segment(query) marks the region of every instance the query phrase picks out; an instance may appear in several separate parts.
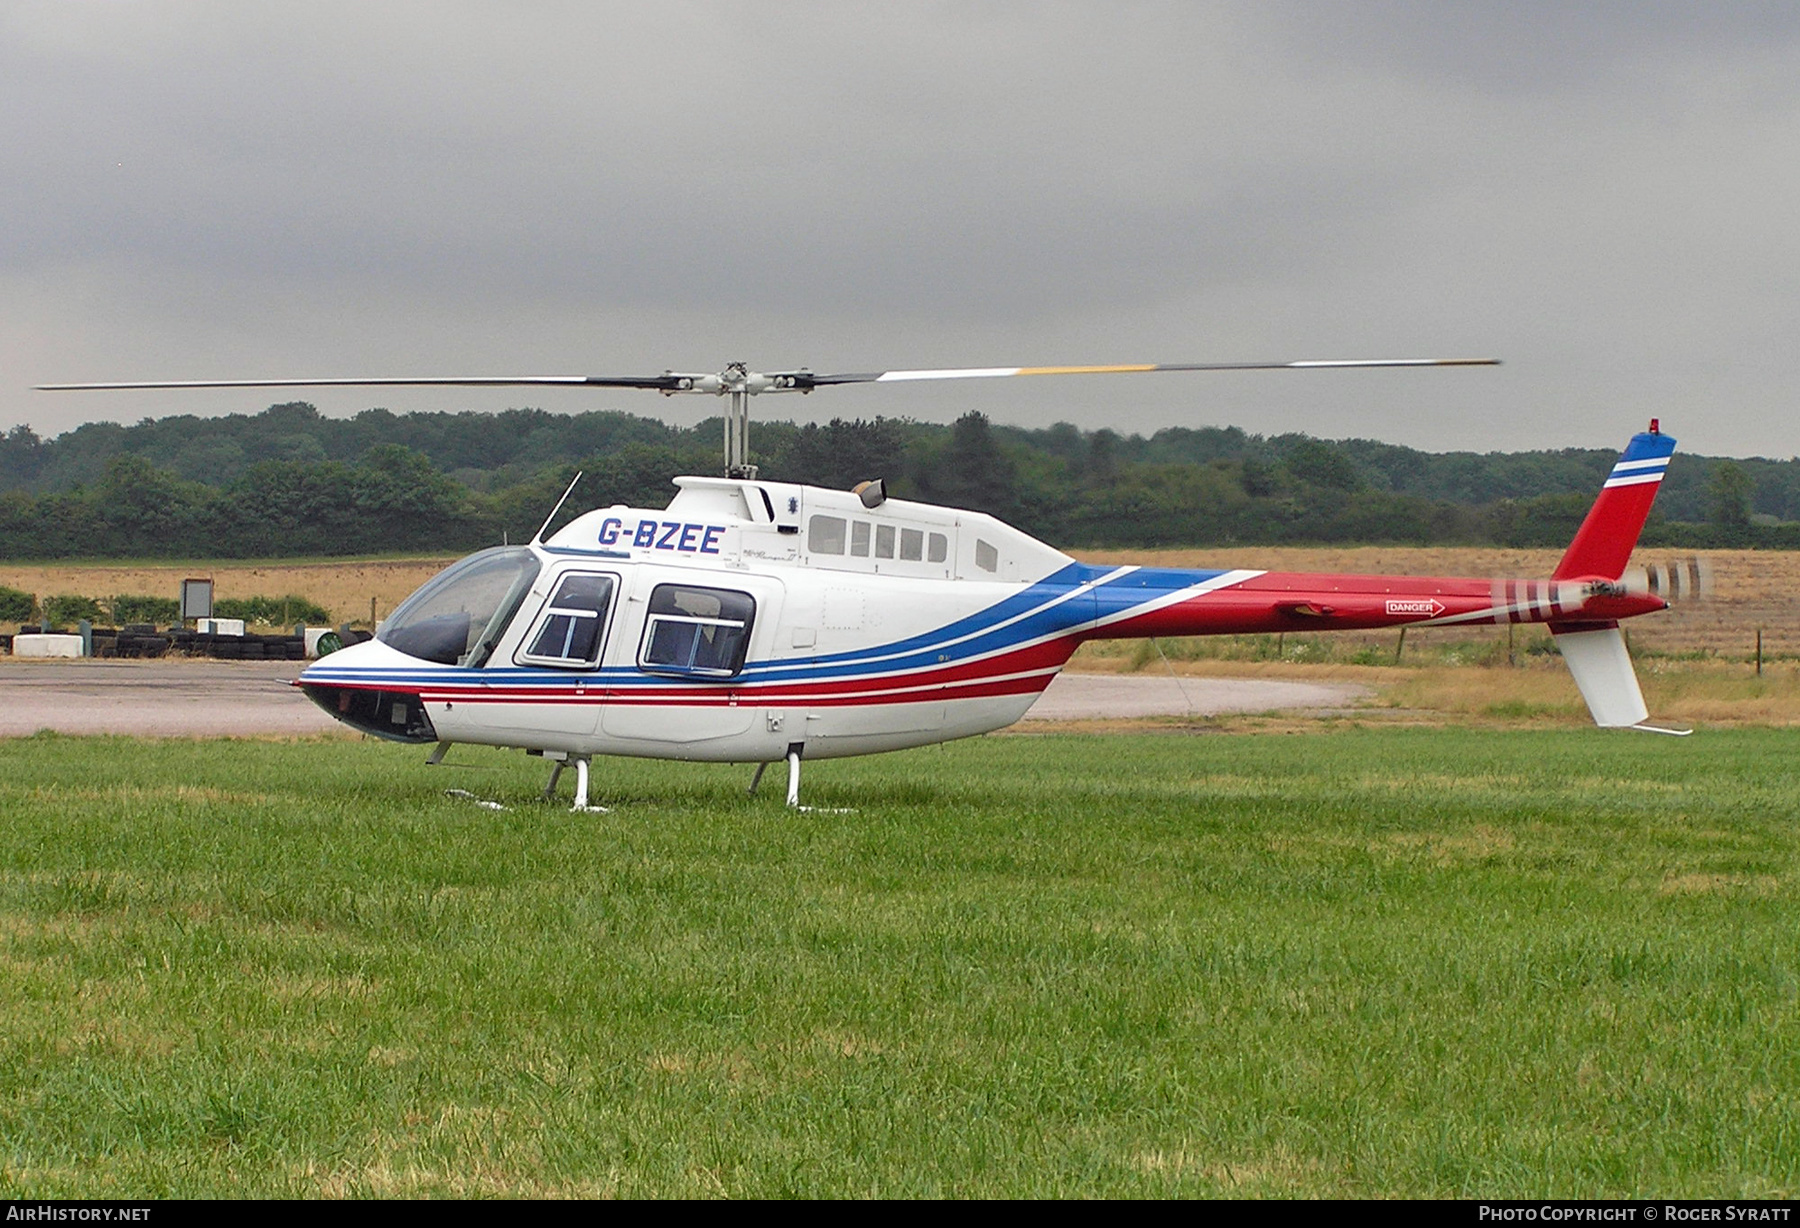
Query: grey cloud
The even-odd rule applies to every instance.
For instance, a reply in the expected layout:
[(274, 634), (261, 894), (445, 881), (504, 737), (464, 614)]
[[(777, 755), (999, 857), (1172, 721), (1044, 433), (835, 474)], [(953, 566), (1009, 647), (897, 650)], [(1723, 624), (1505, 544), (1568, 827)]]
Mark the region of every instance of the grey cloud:
[[(1371, 377), (1320, 383), (1232, 377), (1208, 382), (931, 390), (770, 405), (768, 412), (950, 414), (972, 403), (1018, 420), (1139, 428), (1235, 415), (1247, 427), (1377, 435), (1432, 447), (1607, 443), (1647, 411), (1700, 418), (1709, 449), (1800, 451), (1800, 429), (1773, 414), (1790, 387), (1778, 353), (1795, 313), (1796, 21), (1785, 6), (1405, 4), (917, 4), (870, 10), (823, 4), (239, 5), (19, 4), (0, 14), (0, 216), (0, 370), (0, 418), (57, 430), (83, 417), (133, 417), (146, 402), (48, 401), (19, 387), (36, 380), (271, 371), (656, 369), (737, 358), (830, 367), (1500, 351), (1512, 364), (1491, 378)], [(397, 408), (446, 404), (438, 394), (382, 396)]]

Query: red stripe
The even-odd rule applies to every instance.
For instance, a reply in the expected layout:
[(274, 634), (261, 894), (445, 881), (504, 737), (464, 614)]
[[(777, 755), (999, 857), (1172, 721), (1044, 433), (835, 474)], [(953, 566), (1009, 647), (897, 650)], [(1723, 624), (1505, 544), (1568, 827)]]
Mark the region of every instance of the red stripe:
[[(582, 686), (587, 695), (574, 695), (575, 684), (524, 686), (507, 686), (503, 675), (496, 675), (493, 684), (399, 684), (374, 681), (309, 683), (315, 685), (422, 695), (434, 700), (514, 702), (565, 701), (589, 697), (620, 702), (672, 699), (682, 703), (713, 702), (726, 704), (735, 696), (740, 703), (791, 703), (824, 702), (828, 696), (855, 698), (893, 691), (957, 688), (960, 694), (966, 685), (1015, 674), (1044, 675), (1039, 687), (1047, 685), (1048, 673), (1061, 668), (1079, 645), (1077, 636), (1067, 635), (1042, 643), (954, 665), (836, 679), (650, 686), (636, 686), (598, 681)], [(912, 702), (888, 699), (883, 702)]]
[(772, 704), (767, 697), (738, 697), (735, 702), (720, 694), (647, 694), (629, 692), (607, 694), (597, 688), (585, 695), (572, 694), (524, 696), (509, 692), (446, 695), (432, 692), (410, 692), (387, 688), (395, 693), (416, 694), (426, 701), (478, 704), (502, 704), (640, 707), (760, 708), (774, 706), (832, 707), (837, 706), (876, 706), (906, 703), (930, 703), (1023, 694), (1036, 694), (1044, 690), (1055, 675), (1047, 673), (956, 686), (914, 689), (886, 695), (804, 695), (785, 698)]

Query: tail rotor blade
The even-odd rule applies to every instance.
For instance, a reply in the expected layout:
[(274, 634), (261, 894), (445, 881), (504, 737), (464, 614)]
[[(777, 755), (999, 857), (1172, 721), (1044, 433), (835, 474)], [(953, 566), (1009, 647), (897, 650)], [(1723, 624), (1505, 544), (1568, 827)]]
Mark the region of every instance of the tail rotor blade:
[(1709, 600), (1715, 588), (1711, 561), (1699, 555), (1663, 562), (1652, 562), (1631, 568), (1622, 580), (1627, 591), (1635, 594), (1658, 596), (1674, 605)]
[(1711, 600), (1715, 593), (1713, 569), (1710, 560), (1701, 556), (1694, 556), (1687, 560), (1692, 593), (1696, 600), (1705, 601)]

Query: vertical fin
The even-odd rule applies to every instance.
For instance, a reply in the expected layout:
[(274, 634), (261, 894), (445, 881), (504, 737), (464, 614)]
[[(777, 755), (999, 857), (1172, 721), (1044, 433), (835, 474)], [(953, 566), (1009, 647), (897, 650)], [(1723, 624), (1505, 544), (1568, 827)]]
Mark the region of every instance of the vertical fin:
[(1558, 580), (1598, 576), (1614, 581), (1622, 576), (1648, 515), (1677, 441), (1661, 433), (1654, 419), (1648, 431), (1634, 436), (1610, 473), (1600, 493), (1551, 578)]

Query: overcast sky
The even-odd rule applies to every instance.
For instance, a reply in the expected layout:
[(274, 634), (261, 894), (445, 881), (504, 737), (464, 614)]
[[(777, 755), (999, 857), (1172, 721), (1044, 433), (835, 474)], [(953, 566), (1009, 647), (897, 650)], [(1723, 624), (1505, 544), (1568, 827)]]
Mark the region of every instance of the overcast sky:
[(972, 407), (1005, 422), (1143, 431), (1181, 424), (1370, 437), (1432, 449), (1616, 446), (1654, 414), (1694, 452), (1788, 457), (1800, 451), (1800, 5), (1789, 3), (1274, 3), (521, 3), (182, 3), (171, 0), (7, 0), (0, 10), (0, 418), (53, 435), (87, 420), (244, 411), (303, 396), (334, 416), (366, 409), (618, 408), (689, 423), (719, 411), (714, 400), (578, 390), (41, 393), (40, 381), (313, 375), (636, 374), (723, 366), (847, 371), (939, 366), (1498, 355), (1501, 369), (1135, 375), (846, 388), (756, 402), (760, 417), (906, 416), (945, 421)]

